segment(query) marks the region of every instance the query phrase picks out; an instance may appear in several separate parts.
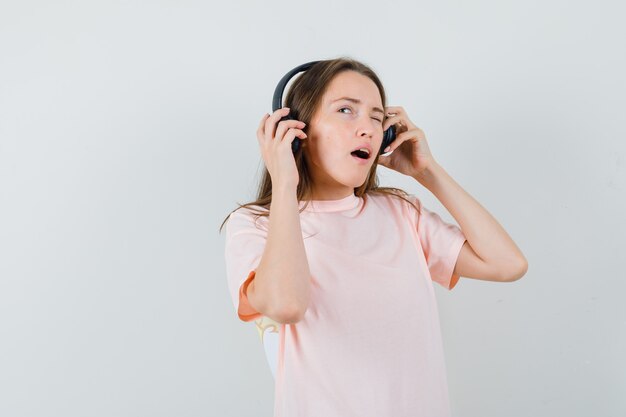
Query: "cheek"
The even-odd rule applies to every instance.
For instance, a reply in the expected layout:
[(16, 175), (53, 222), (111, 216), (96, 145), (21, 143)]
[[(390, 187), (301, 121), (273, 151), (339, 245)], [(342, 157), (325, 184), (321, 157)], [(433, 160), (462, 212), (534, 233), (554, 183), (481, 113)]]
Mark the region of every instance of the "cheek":
[[(345, 143), (353, 132), (347, 124), (325, 122), (317, 120), (314, 126), (309, 130), (309, 137), (313, 138), (308, 145), (312, 158), (319, 164), (333, 166), (345, 157), (350, 144)], [(379, 139), (373, 138), (374, 141), (382, 142), (382, 134)]]
[(313, 142), (310, 147), (314, 148), (318, 153), (327, 153), (336, 145), (336, 141), (338, 136), (336, 131), (325, 126), (317, 126), (314, 133), (313, 138)]

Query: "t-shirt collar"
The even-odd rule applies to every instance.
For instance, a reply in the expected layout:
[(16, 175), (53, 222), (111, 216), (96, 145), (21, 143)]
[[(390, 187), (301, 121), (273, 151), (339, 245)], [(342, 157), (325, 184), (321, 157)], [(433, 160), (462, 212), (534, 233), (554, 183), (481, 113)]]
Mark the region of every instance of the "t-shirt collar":
[[(361, 199), (353, 193), (343, 198), (335, 200), (310, 200), (307, 206), (304, 211), (317, 212), (333, 212), (354, 209), (358, 204)], [(305, 205), (305, 201), (300, 201), (299, 206), (301, 208)]]

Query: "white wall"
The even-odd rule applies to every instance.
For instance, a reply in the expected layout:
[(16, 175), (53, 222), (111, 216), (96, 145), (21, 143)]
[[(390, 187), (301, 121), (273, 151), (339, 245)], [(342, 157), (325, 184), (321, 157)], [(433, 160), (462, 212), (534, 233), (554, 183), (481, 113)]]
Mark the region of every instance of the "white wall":
[[(459, 417), (626, 416), (626, 334), (624, 252), (626, 197), (626, 71), (624, 5), (616, 1), (335, 2), (131, 1), (90, 2), (1, 2), (0, 12), (0, 416), (272, 416), (273, 379), (253, 324), (238, 321), (228, 294), (223, 257), (223, 236), (216, 231), (229, 211), (253, 198), (262, 166), (255, 131), (262, 114), (270, 111), (273, 88), (285, 72), (303, 62), (347, 55), (371, 65), (384, 81), (391, 105), (401, 105), (424, 131), (436, 160), (499, 221), (530, 260), (527, 275), (514, 283), (500, 284), (463, 278), (451, 293), (435, 286), (441, 313), (453, 415)], [(449, 222), (452, 218), (435, 197), (413, 180), (380, 167), (381, 182), (414, 193)]]

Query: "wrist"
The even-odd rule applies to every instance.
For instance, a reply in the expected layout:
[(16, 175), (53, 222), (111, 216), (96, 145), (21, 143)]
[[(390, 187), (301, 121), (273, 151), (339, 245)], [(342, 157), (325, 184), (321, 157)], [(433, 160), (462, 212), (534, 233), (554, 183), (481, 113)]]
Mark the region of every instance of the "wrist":
[(292, 199), (297, 200), (297, 185), (295, 185), (284, 183), (286, 184), (277, 184), (276, 187), (272, 187), (272, 200), (277, 199)]
[(443, 169), (437, 162), (433, 160), (426, 168), (419, 173), (413, 175), (413, 178), (421, 184), (426, 187), (432, 184), (443, 170)]

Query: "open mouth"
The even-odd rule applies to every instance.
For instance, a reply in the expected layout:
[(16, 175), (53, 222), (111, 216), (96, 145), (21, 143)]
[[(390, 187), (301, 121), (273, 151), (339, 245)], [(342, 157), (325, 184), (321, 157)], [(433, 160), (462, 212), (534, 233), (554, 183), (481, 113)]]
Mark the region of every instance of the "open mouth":
[(365, 149), (359, 149), (352, 152), (350, 154), (358, 158), (365, 160), (369, 159), (370, 155), (370, 153)]

